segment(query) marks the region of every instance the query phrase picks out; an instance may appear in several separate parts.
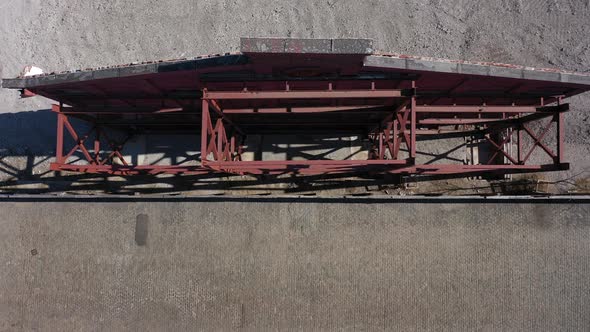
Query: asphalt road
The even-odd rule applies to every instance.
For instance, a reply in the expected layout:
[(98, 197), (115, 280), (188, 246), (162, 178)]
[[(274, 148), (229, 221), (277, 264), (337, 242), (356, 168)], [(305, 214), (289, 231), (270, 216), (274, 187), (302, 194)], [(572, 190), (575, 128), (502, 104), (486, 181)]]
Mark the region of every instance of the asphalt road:
[(303, 329), (472, 330), (522, 330), (527, 331), (586, 330), (590, 320), (590, 224), (588, 199), (582, 201), (466, 200), (439, 199), (381, 200), (367, 199), (333, 200), (285, 198), (279, 200), (255, 198), (219, 198), (138, 200), (121, 198), (75, 201), (25, 199), (18, 201), (7, 199), (0, 203), (0, 330), (177, 330), (246, 328), (253, 330), (283, 328)]

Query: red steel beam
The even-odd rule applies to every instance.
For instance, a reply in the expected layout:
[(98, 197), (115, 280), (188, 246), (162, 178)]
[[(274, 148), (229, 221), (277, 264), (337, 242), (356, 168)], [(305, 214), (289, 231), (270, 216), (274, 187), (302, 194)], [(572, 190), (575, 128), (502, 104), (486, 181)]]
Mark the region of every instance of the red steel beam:
[(559, 164), (527, 165), (460, 165), (448, 164), (418, 165), (413, 167), (396, 169), (389, 171), (389, 173), (410, 173), (424, 175), (442, 175), (475, 173), (494, 172), (537, 172), (563, 170), (569, 169), (569, 163), (561, 163)]
[(477, 119), (451, 118), (448, 119), (442, 118), (437, 119), (433, 118), (424, 119), (418, 120), (418, 124), (423, 125), (471, 125), (482, 124), (504, 120), (501, 118)]
[(238, 166), (243, 167), (282, 166), (343, 166), (366, 165), (407, 165), (407, 160), (289, 160), (273, 161), (270, 160), (266, 161), (206, 161), (207, 166), (230, 167), (234, 167)]
[[(537, 172), (546, 171), (565, 170), (569, 169), (569, 164), (565, 163), (558, 164), (532, 165), (460, 165), (442, 164), (407, 166), (391, 164), (392, 168), (386, 169), (385, 172), (393, 174), (447, 175), (452, 174), (472, 173), (495, 172)], [(131, 166), (97, 165), (65, 165), (56, 163), (52, 163), (49, 168), (54, 171), (64, 171), (94, 173), (103, 173), (119, 175), (150, 174), (206, 174), (211, 173), (212, 167), (174, 165), (166, 166), (153, 165)], [(361, 164), (357, 165), (347, 165), (351, 167), (317, 169), (311, 168), (307, 170), (303, 169), (299, 172), (307, 174), (340, 173), (354, 170), (354, 166), (362, 167), (368, 165)], [(262, 166), (248, 170), (247, 173), (262, 173), (274, 170), (271, 168), (267, 168)], [(281, 170), (274, 168), (275, 173)], [(235, 171), (228, 170), (232, 173), (239, 173)], [(227, 171), (219, 169), (225, 173)]]
[(203, 99), (208, 100), (252, 100), (275, 99), (339, 99), (344, 98), (348, 99), (353, 98), (400, 98), (407, 97), (402, 90), (326, 90), (320, 91), (316, 90), (302, 91), (214, 91), (210, 91), (203, 89)]
[(450, 113), (454, 114), (471, 113), (476, 113), (480, 114), (487, 113), (533, 113), (537, 111), (537, 107), (531, 106), (416, 106), (416, 113)]
[(531, 165), (470, 165), (448, 164), (418, 165), (412, 166), (392, 164), (376, 164), (370, 165), (363, 163), (362, 164), (346, 165), (327, 165), (317, 166), (295, 165), (266, 165), (262, 164), (258, 166), (244, 167), (237, 165), (233, 166), (220, 166), (212, 165), (207, 167), (213, 170), (220, 171), (225, 173), (246, 174), (279, 174), (296, 171), (298, 173), (309, 175), (314, 175), (330, 173), (342, 173), (355, 172), (361, 170), (370, 170), (393, 174), (441, 175), (469, 174), (490, 172), (499, 173), (523, 173), (552, 171), (569, 169), (569, 164), (565, 163), (555, 164)]
[(205, 168), (199, 165), (191, 166), (193, 165), (144, 165), (130, 166), (112, 165), (82, 165), (68, 164), (50, 163), (50, 169), (54, 171), (66, 171), (92, 173), (102, 173), (118, 175), (152, 174), (160, 174), (164, 173), (169, 174), (207, 174), (211, 172), (211, 169)]
[[(416, 155), (416, 128), (417, 123), (416, 110), (416, 98), (414, 95), (411, 99), (410, 110), (410, 138), (411, 136), (410, 158), (415, 159)], [(412, 87), (415, 88), (415, 82), (412, 82)]]
[(149, 109), (129, 111), (125, 109), (118, 110), (106, 109), (90, 109), (82, 107), (60, 107), (54, 104), (52, 107), (52, 111), (57, 113), (61, 113), (69, 115), (146, 115), (153, 114), (172, 113), (183, 112), (183, 114), (200, 114), (195, 112), (187, 112), (182, 108), (178, 107), (174, 108), (163, 108)]
[(271, 108), (258, 108), (236, 109), (223, 109), (223, 113), (228, 114), (270, 114), (293, 113), (323, 113), (330, 112), (353, 111), (362, 111), (374, 109), (378, 109), (387, 106), (385, 105), (360, 105), (356, 106), (353, 105), (349, 106), (344, 106), (322, 107), (293, 107)]

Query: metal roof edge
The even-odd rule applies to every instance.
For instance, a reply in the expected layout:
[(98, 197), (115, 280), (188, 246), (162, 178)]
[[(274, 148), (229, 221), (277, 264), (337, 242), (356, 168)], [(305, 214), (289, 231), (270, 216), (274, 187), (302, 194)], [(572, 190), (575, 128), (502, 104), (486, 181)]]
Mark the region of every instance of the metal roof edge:
[(25, 77), (2, 79), (2, 87), (9, 89), (21, 89), (31, 87), (37, 87), (64, 83), (123, 77), (152, 74), (156, 73), (187, 70), (195, 70), (198, 68), (204, 68), (217, 66), (241, 64), (246, 62), (246, 58), (243, 54), (237, 53), (232, 54), (228, 53), (223, 55), (213, 55), (200, 57), (196, 57), (191, 59), (180, 59), (159, 61), (98, 68), (47, 74)]
[[(210, 55), (191, 58), (156, 61), (115, 66), (46, 74), (27, 77), (7, 78), (1, 80), (1, 87), (9, 89), (20, 89), (80, 81), (84, 81), (151, 74), (162, 72), (189, 70), (216, 66), (233, 65), (247, 63), (247, 53), (312, 53), (333, 52), (328, 54), (350, 54), (364, 55), (363, 66), (368, 67), (374, 67), (471, 75), (545, 81), (590, 86), (590, 74), (553, 69), (536, 68), (521, 66), (488, 62), (477, 62), (441, 59), (393, 54), (372, 54), (372, 39), (303, 39), (281, 38), (241, 38), (242, 52)], [(276, 51), (269, 47), (270, 43), (276, 43)], [(338, 45), (341, 41), (343, 46)]]
[(446, 73), (497, 77), (521, 79), (557, 82), (586, 85), (590, 86), (590, 74), (581, 73), (551, 69), (540, 69), (528, 67), (496, 63), (471, 62), (467, 61), (437, 59), (383, 54), (376, 54), (365, 57), (364, 62), (364, 67), (371, 67), (388, 68), (421, 71), (428, 71)]

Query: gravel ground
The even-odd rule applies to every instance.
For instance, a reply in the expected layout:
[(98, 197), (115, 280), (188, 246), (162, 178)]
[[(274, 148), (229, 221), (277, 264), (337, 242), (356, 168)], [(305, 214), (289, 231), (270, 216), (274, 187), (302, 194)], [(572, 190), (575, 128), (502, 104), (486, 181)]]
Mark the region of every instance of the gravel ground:
[[(117, 1), (1, 0), (0, 5), (0, 77), (14, 77), (27, 65), (35, 65), (47, 71), (83, 68), (145, 60), (173, 58), (238, 50), (239, 36), (281, 36), (319, 38), (369, 37), (374, 39), (377, 50), (446, 58), (493, 61), (541, 67), (555, 67), (583, 72), (590, 71), (590, 0), (547, 0), (445, 1), (441, 0), (403, 1), (258, 1)], [(45, 171), (54, 149), (54, 119), (45, 111), (50, 103), (40, 97), (20, 100), (15, 91), (0, 90), (0, 170), (3, 179), (34, 179)], [(570, 99), (573, 110), (567, 117), (566, 141), (569, 147), (566, 156), (572, 164), (572, 171), (542, 176), (552, 181), (572, 178), (564, 188), (572, 188), (574, 182), (586, 184), (590, 165), (590, 133), (589, 118), (590, 94)]]

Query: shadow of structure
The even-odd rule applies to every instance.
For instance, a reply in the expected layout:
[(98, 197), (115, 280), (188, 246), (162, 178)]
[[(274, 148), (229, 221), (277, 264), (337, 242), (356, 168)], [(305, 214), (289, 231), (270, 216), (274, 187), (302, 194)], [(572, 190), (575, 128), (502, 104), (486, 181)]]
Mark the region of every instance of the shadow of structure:
[[(44, 109), (36, 111), (0, 114), (0, 192), (12, 194), (57, 193), (108, 194), (264, 195), (290, 194), (309, 195), (370, 195), (374, 193), (383, 194), (480, 194), (493, 193), (489, 182), (477, 177), (467, 178), (463, 175), (407, 176), (366, 172), (356, 173), (311, 175), (291, 174), (244, 176), (216, 174), (188, 175), (176, 174), (115, 176), (111, 175), (62, 172), (50, 171), (49, 166), (56, 154), (56, 115), (50, 110)], [(253, 135), (246, 140), (244, 156), (251, 155), (252, 160), (358, 160), (367, 159), (368, 141), (360, 136), (334, 137), (302, 135)], [(200, 157), (199, 133), (184, 133), (171, 135), (143, 135), (139, 133), (131, 138), (122, 153), (135, 165), (194, 165), (199, 163)], [(466, 159), (466, 152), (470, 147), (468, 142), (462, 138), (446, 140), (444, 144), (427, 142), (417, 150), (417, 158), (422, 158), (424, 164), (443, 162), (463, 163)], [(89, 128), (85, 122), (73, 120), (72, 124), (82, 132)], [(80, 150), (72, 154), (71, 159), (83, 160)], [(125, 135), (113, 130), (112, 137), (122, 139)], [(71, 137), (66, 137), (65, 146), (71, 146), (75, 143)], [(402, 149), (400, 153), (408, 153)]]

